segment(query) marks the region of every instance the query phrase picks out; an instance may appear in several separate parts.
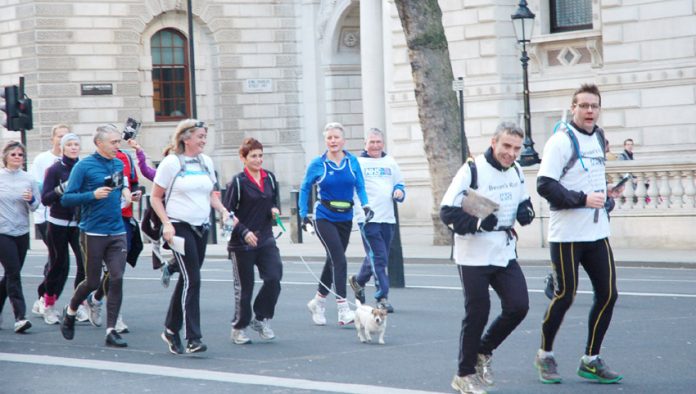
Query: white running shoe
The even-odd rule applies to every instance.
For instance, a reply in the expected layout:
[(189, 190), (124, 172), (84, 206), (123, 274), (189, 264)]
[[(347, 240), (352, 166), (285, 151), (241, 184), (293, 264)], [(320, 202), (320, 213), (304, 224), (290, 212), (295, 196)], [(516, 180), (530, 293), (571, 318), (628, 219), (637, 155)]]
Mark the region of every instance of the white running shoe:
[(472, 374), (462, 377), (455, 375), (451, 383), (451, 387), (455, 390), (462, 394), (486, 394), (486, 391), (481, 382), (477, 378), (476, 374)]
[(236, 329), (232, 328), (231, 337), (232, 340), (235, 344), (240, 345), (247, 344), (251, 343), (251, 340), (247, 335), (244, 329)]
[(308, 302), (307, 306), (309, 310), (312, 315), (312, 319), (315, 325), (326, 325), (325, 308), (325, 298), (320, 298), (316, 297)]
[(23, 333), (30, 328), (31, 328), (32, 324), (28, 320), (24, 319), (22, 320), (16, 321), (14, 325), (14, 332), (17, 333)]
[(355, 314), (350, 308), (346, 301), (345, 302), (337, 303), (338, 315), (338, 325), (343, 326), (350, 324), (354, 322)]
[(129, 331), (128, 327), (123, 320), (122, 315), (119, 313), (114, 329), (117, 333), (121, 334), (122, 333), (128, 333)]
[(43, 317), (44, 322), (49, 325), (52, 325), (60, 323), (60, 313), (55, 309), (55, 305), (51, 305), (53, 306), (48, 306), (44, 308), (44, 312)]
[(272, 340), (276, 337), (274, 333), (270, 326), (270, 319), (264, 319), (260, 321), (256, 319), (252, 319), (250, 323), (249, 327), (255, 331), (259, 333), (260, 337), (265, 340)]
[(79, 305), (77, 310), (76, 313), (76, 320), (79, 322), (85, 322), (89, 320), (89, 309), (85, 301), (83, 303)]
[(43, 296), (34, 302), (34, 303), (32, 307), (32, 313), (37, 316), (43, 316), (44, 312), (45, 305), (44, 301), (44, 297)]
[[(90, 293), (87, 298), (87, 304), (89, 312), (88, 315), (88, 319), (92, 325), (96, 327), (100, 327), (102, 323), (102, 309), (103, 301), (99, 301), (93, 298), (94, 293)], [(79, 306), (82, 307), (82, 305)]]

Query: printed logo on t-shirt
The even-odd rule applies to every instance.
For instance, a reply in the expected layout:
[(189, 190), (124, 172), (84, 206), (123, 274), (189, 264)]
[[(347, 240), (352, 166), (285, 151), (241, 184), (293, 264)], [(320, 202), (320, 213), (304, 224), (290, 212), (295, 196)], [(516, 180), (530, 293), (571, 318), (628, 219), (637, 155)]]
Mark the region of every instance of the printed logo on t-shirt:
[(385, 177), (389, 176), (389, 178), (392, 174), (391, 168), (375, 167), (371, 167), (369, 168), (365, 168), (365, 176), (368, 177)]

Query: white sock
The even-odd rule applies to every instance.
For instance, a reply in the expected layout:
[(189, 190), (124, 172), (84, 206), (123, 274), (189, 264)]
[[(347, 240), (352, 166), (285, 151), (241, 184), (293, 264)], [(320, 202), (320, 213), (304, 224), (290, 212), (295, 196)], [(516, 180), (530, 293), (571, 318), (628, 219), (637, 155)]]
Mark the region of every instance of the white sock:
[(75, 316), (77, 312), (74, 310), (69, 306), (68, 305), (67, 311), (67, 315), (71, 316)]
[(175, 333), (171, 330), (167, 328), (166, 329), (167, 334), (174, 335)]
[(544, 351), (543, 349), (539, 349), (538, 352), (539, 359), (540, 358), (554, 357), (554, 352), (552, 351)]
[(586, 363), (590, 363), (595, 360), (600, 356), (598, 355), (591, 356), (587, 355), (583, 355), (582, 357), (582, 361)]
[(106, 333), (107, 335), (111, 333), (110, 332), (114, 330), (114, 328), (112, 327), (110, 327), (106, 329)]

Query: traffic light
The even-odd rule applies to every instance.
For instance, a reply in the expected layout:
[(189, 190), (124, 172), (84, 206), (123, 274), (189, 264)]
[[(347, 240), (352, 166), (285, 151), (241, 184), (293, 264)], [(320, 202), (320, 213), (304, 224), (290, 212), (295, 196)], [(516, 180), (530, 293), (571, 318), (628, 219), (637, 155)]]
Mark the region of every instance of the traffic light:
[(29, 130), (33, 129), (32, 100), (25, 95), (18, 100), (18, 124), (20, 129), (25, 130)]
[(0, 106), (1, 109), (5, 116), (2, 122), (2, 126), (11, 131), (16, 131), (20, 130), (19, 113), (19, 88), (15, 85), (5, 87), (0, 92), (4, 101)]

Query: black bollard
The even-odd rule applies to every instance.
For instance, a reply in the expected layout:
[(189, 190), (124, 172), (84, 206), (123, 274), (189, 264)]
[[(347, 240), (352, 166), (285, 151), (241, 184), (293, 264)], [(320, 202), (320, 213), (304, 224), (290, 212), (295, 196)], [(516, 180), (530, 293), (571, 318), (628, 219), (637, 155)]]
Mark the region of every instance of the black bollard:
[(395, 288), (405, 288), (404, 266), (401, 240), (400, 235), (400, 229), (397, 203), (393, 202), (394, 206), (394, 212), (396, 220), (393, 238), (390, 247), (388, 266), (389, 286)]

